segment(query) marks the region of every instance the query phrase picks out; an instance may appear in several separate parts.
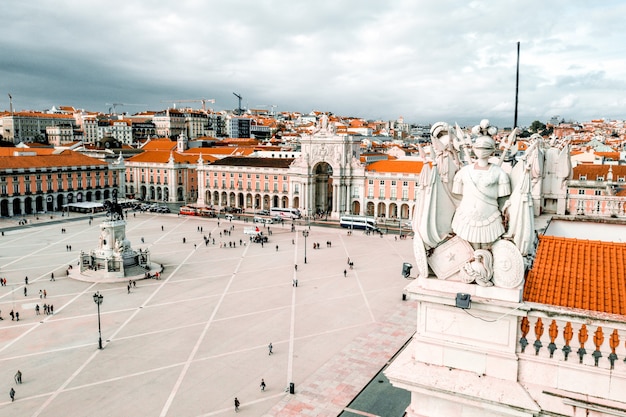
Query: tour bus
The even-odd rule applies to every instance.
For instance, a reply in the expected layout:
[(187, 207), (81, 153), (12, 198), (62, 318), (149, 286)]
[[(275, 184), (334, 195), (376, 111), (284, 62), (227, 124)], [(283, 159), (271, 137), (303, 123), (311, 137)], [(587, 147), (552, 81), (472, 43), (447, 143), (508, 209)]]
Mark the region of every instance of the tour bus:
[(286, 219), (298, 219), (302, 216), (299, 210), (295, 208), (288, 208), (272, 207), (270, 210), (270, 216), (275, 217), (280, 217)]
[(364, 216), (353, 215), (349, 216), (340, 216), (340, 226), (345, 228), (354, 229), (377, 230), (376, 223), (376, 219)]
[(200, 210), (196, 207), (190, 206), (181, 206), (180, 209), (179, 214), (182, 215), (187, 215), (196, 216), (200, 214), (199, 211)]

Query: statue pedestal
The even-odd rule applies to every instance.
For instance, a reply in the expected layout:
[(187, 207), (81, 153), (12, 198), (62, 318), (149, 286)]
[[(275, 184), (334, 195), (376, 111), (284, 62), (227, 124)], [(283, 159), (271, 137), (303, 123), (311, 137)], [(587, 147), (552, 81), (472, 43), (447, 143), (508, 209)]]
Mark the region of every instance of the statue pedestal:
[(523, 284), (515, 288), (504, 288), (492, 286), (490, 287), (484, 287), (474, 284), (468, 284), (458, 281), (442, 280), (432, 276), (428, 278), (418, 278), (406, 287), (405, 291), (410, 299), (416, 299), (417, 294), (423, 295), (430, 292), (435, 292), (440, 295), (448, 294), (451, 300), (451, 304), (454, 304), (457, 293), (463, 293), (489, 300), (494, 300), (508, 302), (518, 303), (522, 301), (523, 289)]
[(79, 261), (79, 268), (68, 270), (68, 276), (75, 279), (91, 282), (118, 282), (145, 278), (149, 274), (153, 274), (161, 269), (160, 265), (150, 262), (150, 254), (148, 250), (132, 250), (130, 242), (126, 239), (125, 232), (126, 220), (104, 220), (100, 225), (99, 246), (88, 252), (81, 251)]

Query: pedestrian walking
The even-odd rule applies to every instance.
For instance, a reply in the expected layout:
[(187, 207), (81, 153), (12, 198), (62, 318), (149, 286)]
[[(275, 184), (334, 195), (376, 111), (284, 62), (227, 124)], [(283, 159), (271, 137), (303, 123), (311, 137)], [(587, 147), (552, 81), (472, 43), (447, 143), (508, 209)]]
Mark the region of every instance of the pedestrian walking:
[(47, 292), (44, 288), (43, 293), (43, 297), (44, 299), (47, 298)]
[(29, 281), (28, 277), (26, 275), (25, 280), (25, 285), (28, 285)]
[(165, 226), (161, 225), (161, 230), (164, 231), (164, 227)]
[(39, 291), (39, 295), (40, 299), (43, 298), (43, 293), (41, 289)]
[(260, 385), (261, 391), (265, 391), (266, 383), (265, 385), (264, 379), (261, 379), (261, 381)]
[(40, 308), (38, 304), (37, 304), (35, 308), (36, 314), (36, 315), (40, 315)]
[(21, 384), (22, 382), (22, 374), (20, 370), (18, 370), (14, 376), (14, 379), (17, 384)]
[(238, 412), (239, 410), (240, 402), (236, 396), (234, 400), (235, 411)]
[(127, 286), (127, 293), (130, 294), (131, 285), (129, 283)]
[(134, 279), (132, 283), (133, 283), (133, 288), (136, 288), (136, 282)]
[(50, 281), (55, 281), (54, 275), (53, 271), (51, 274)]
[(144, 237), (141, 237), (141, 243), (145, 243)]
[(53, 314), (53, 310), (54, 308), (52, 304), (50, 304), (48, 308), (49, 310), (49, 314), (53, 315), (51, 314)]
[(12, 387), (9, 392), (10, 397), (12, 402), (14, 401), (15, 397), (15, 391), (13, 387)]
[(294, 266), (295, 268), (296, 273), (298, 269), (298, 268), (297, 264), (295, 264)]
[(347, 276), (347, 272), (344, 268), (344, 270), (343, 273), (345, 278)]
[(268, 346), (268, 355), (272, 355), (273, 353), (273, 346), (271, 342), (270, 342)]
[(25, 298), (27, 295), (27, 287), (25, 286), (23, 290)]
[(15, 312), (15, 321), (19, 321), (19, 312)]
[(276, 245), (276, 251), (278, 251), (279, 247), (280, 246)]
[(11, 318), (11, 319), (13, 322), (15, 318), (15, 314), (13, 310), (11, 310), (9, 314)]

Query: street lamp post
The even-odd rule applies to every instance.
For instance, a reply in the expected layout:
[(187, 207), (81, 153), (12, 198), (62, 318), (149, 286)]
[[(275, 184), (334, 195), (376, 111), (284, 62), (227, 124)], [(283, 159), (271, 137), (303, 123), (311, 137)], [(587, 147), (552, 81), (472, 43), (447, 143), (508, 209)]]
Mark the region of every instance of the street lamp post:
[(97, 292), (93, 294), (93, 299), (96, 304), (97, 304), (98, 318), (99, 343), (99, 349), (103, 349), (102, 342), (101, 332), (100, 315), (100, 306), (102, 303), (103, 299), (103, 295), (98, 292)]
[(307, 254), (306, 256), (307, 250), (307, 238), (309, 234), (309, 232), (308, 230), (304, 230), (303, 229), (302, 234), (305, 240), (304, 257), (304, 262), (306, 265), (307, 261)]

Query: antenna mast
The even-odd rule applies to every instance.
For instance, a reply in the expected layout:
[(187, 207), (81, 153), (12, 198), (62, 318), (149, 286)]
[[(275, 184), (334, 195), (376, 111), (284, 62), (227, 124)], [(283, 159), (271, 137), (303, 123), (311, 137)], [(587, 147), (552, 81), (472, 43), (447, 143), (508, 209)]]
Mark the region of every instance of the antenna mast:
[(516, 79), (515, 100), (515, 105), (514, 124), (513, 128), (516, 128), (518, 125), (518, 102), (519, 80), (519, 71), (520, 49), (520, 43), (518, 40), (517, 45), (517, 62)]

